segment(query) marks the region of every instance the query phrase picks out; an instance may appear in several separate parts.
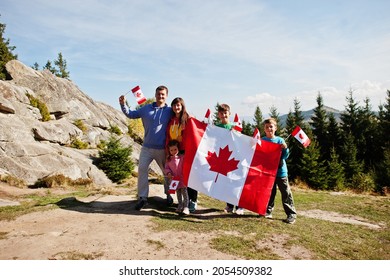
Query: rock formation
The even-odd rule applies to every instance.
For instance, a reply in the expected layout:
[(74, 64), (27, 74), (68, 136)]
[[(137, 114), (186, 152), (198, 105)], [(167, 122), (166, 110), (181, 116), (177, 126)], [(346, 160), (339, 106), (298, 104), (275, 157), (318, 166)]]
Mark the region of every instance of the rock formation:
[[(0, 81), (0, 174), (8, 174), (23, 180), (29, 185), (33, 184), (39, 179), (56, 174), (62, 174), (74, 180), (79, 179), (90, 179), (97, 185), (113, 184), (92, 162), (92, 158), (98, 154), (97, 146), (102, 140), (107, 141), (111, 135), (110, 128), (116, 126), (122, 131), (121, 139), (122, 145), (133, 145), (133, 158), (136, 163), (139, 156), (140, 146), (131, 139), (127, 133), (128, 120), (123, 113), (105, 104), (93, 100), (85, 94), (70, 80), (57, 77), (47, 70), (37, 71), (23, 64), (19, 61), (15, 60), (6, 63), (6, 68), (12, 79), (8, 81)], [(39, 109), (30, 105), (29, 95), (36, 98), (47, 105), (50, 115), (50, 120), (43, 122), (41, 113)], [(70, 145), (75, 138), (88, 144), (89, 149), (79, 149), (71, 148)], [(74, 124), (78, 121), (83, 123), (85, 129), (81, 129)], [(155, 172), (160, 173), (157, 167), (153, 166)]]

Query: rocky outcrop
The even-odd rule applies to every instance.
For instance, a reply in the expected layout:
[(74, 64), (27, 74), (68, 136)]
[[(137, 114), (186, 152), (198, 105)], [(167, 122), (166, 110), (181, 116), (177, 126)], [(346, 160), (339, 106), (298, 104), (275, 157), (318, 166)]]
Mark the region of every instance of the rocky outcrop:
[[(16, 60), (6, 63), (6, 68), (13, 80), (0, 82), (0, 174), (8, 174), (24, 180), (29, 184), (33, 184), (39, 179), (54, 174), (62, 174), (72, 179), (91, 179), (96, 185), (106, 185), (111, 183), (104, 173), (92, 163), (92, 159), (99, 152), (96, 148), (99, 142), (108, 140), (111, 135), (109, 129), (114, 126), (118, 127), (122, 132), (121, 141), (123, 145), (133, 145), (133, 159), (137, 162), (139, 156), (140, 146), (127, 135), (127, 127), (128, 119), (119, 111), (107, 105), (93, 100), (85, 94), (70, 80), (57, 77), (47, 70), (41, 71), (36, 71)], [(34, 97), (46, 104), (50, 114), (50, 120), (43, 122), (40, 110), (30, 105), (29, 95)], [(74, 138), (87, 143), (89, 148), (81, 150), (69, 147)], [(81, 121), (86, 129), (81, 130), (75, 123)], [(153, 165), (154, 172), (160, 173), (156, 165)]]

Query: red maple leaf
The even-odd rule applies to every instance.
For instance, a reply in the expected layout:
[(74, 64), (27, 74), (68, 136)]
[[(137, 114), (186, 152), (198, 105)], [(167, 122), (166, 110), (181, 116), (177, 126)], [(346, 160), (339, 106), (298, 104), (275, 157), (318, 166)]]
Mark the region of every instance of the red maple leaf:
[(215, 181), (216, 182), (220, 173), (226, 176), (230, 172), (239, 168), (237, 166), (239, 162), (240, 161), (233, 158), (229, 160), (229, 158), (233, 152), (229, 150), (229, 148), (227, 144), (223, 149), (221, 147), (219, 150), (219, 155), (216, 154), (216, 152), (212, 152), (208, 151), (208, 155), (206, 158), (210, 166), (210, 170), (218, 173), (217, 174)]

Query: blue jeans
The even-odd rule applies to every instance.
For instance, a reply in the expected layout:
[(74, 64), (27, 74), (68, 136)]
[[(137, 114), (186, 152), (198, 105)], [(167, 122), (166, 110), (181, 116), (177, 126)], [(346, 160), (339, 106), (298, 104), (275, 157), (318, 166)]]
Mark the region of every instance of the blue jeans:
[[(166, 157), (164, 149), (155, 149), (149, 148), (142, 146), (139, 158), (138, 173), (138, 181), (137, 185), (138, 193), (138, 198), (146, 200), (149, 194), (149, 183), (148, 178), (150, 165), (154, 159), (163, 173), (164, 171), (165, 161)], [(164, 193), (168, 195), (169, 193), (168, 188), (169, 190), (169, 185), (166, 179), (164, 179)]]

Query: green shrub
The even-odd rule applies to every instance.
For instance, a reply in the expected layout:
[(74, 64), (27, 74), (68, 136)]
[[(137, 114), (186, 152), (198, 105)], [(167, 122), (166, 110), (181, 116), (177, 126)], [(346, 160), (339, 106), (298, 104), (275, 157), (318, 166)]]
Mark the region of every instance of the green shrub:
[(359, 173), (355, 175), (354, 175), (348, 185), (350, 189), (359, 193), (367, 192), (371, 192), (375, 191), (375, 181), (373, 177), (372, 177), (370, 173)]
[(45, 103), (41, 101), (28, 93), (26, 94), (30, 101), (30, 104), (34, 107), (38, 108), (41, 114), (43, 122), (48, 121), (51, 119), (49, 110), (48, 109)]
[(98, 157), (95, 162), (96, 166), (104, 171), (108, 178), (114, 182), (120, 182), (125, 179), (131, 176), (131, 174), (134, 168), (134, 164), (131, 158), (132, 148), (131, 146), (123, 147), (117, 138), (111, 137), (104, 148), (99, 151)]
[(72, 123), (82, 131), (84, 132), (87, 131), (87, 128), (84, 123), (81, 119), (79, 119), (75, 121)]
[(119, 127), (115, 125), (111, 125), (109, 129), (109, 132), (115, 134), (119, 136), (122, 135), (122, 132)]
[(81, 140), (77, 138), (73, 138), (71, 141), (70, 147), (71, 146), (72, 148), (81, 149), (87, 149), (89, 145), (87, 144), (89, 143), (84, 142)]

